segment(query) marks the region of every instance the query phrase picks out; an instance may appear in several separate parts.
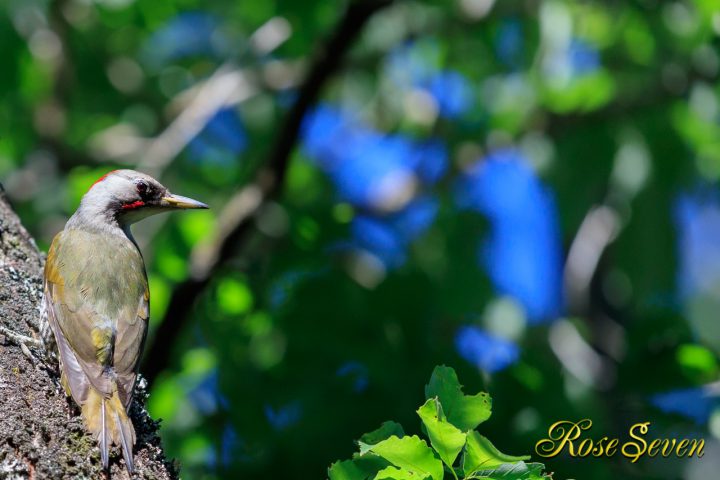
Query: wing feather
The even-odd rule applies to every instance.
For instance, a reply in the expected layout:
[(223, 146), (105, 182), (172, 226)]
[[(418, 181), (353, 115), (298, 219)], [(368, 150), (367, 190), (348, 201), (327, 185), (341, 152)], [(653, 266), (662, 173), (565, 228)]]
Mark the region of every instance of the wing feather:
[[(146, 276), (142, 259), (134, 244), (123, 243), (107, 245), (95, 238), (88, 238), (86, 232), (59, 233), (51, 245), (45, 270), (45, 292), (49, 322), (56, 338), (65, 376), (76, 401), (81, 404), (87, 396), (87, 382), (106, 397), (111, 397), (116, 382), (122, 403), (127, 406), (131, 400), (141, 353), (146, 334), (149, 308), (149, 296)], [(119, 277), (112, 266), (102, 262), (106, 261), (119, 262), (116, 266), (129, 266), (130, 278)], [(75, 263), (71, 269), (68, 263)]]
[(45, 282), (45, 299), (47, 307), (49, 325), (55, 337), (62, 369), (63, 382), (69, 390), (68, 392), (78, 404), (84, 403), (87, 398), (89, 382), (87, 377), (79, 363), (74, 353), (63, 336), (59, 334), (59, 326), (52, 303), (49, 299), (52, 298), (53, 283)]
[(147, 324), (149, 320), (149, 289), (146, 285), (145, 290), (139, 301), (134, 316), (127, 316), (131, 321), (118, 320), (115, 347), (115, 354), (113, 364), (117, 377), (118, 393), (123, 404), (126, 408), (131, 401), (146, 336)]

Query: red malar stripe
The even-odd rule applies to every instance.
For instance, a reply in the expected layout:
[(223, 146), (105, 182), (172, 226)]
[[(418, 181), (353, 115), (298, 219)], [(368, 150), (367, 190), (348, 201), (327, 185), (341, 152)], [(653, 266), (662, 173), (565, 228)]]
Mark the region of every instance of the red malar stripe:
[(125, 210), (133, 209), (141, 207), (145, 205), (146, 204), (142, 201), (137, 201), (127, 204), (123, 204), (122, 207)]

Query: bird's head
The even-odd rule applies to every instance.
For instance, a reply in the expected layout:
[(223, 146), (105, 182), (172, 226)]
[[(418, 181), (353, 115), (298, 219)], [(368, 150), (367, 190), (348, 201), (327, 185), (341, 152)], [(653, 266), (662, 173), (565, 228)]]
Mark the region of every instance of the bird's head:
[(174, 210), (193, 209), (208, 209), (207, 205), (193, 199), (173, 194), (159, 182), (150, 176), (133, 170), (115, 170), (98, 179), (83, 197), (79, 211), (100, 218), (113, 219), (122, 225), (129, 225), (155, 214)]

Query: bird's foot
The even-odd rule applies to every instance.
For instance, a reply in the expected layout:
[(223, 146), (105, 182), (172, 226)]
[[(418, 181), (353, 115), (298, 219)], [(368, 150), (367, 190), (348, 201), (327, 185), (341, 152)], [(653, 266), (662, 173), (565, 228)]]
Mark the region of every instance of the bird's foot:
[(6, 337), (10, 341), (20, 347), (24, 355), (25, 355), (34, 363), (41, 359), (34, 355), (30, 349), (32, 347), (44, 352), (44, 345), (41, 341), (28, 336), (19, 334), (5, 327), (0, 326), (0, 334)]

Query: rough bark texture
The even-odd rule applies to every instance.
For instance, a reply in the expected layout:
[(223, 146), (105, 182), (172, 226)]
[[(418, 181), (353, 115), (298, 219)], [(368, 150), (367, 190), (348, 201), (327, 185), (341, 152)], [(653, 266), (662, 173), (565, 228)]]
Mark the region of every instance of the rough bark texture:
[[(95, 440), (86, 434), (78, 409), (65, 395), (59, 384), (57, 366), (34, 360), (27, 356), (19, 346), (0, 334), (0, 479), (88, 479), (107, 478), (103, 473)], [(41, 320), (42, 277), (43, 257), (2, 194), (0, 185), (0, 325), (20, 334), (38, 338), (38, 326)], [(177, 468), (166, 459), (161, 447), (157, 423), (150, 418), (142, 405), (147, 397), (142, 387), (137, 393), (130, 414), (136, 429), (138, 441), (135, 450), (136, 473), (132, 478), (153, 479), (178, 479)], [(112, 452), (110, 477), (114, 479), (128, 479), (118, 450)]]

